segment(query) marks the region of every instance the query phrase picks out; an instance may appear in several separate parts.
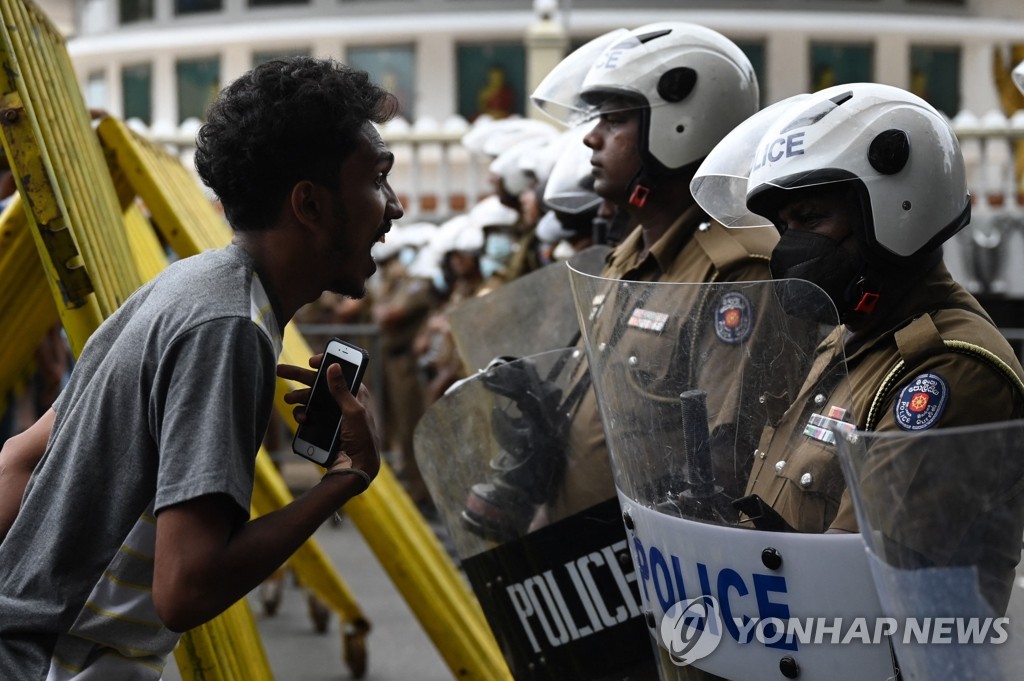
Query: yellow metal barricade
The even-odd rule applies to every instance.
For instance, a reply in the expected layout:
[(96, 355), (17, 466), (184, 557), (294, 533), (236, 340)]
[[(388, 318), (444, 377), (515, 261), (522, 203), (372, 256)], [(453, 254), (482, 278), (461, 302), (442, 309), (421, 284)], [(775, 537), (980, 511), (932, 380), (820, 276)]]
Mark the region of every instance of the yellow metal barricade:
[(29, 218), (37, 248), (42, 258), (63, 325), (76, 355), (93, 329), (142, 282), (130, 256), (124, 229), (113, 228), (121, 224), (121, 211), (111, 183), (105, 182), (106, 168), (61, 37), (35, 5), (10, 0), (0, 3), (3, 17), (3, 72), (0, 76), (0, 125), (3, 131), (3, 143)]
[(255, 681), (274, 681), (268, 665), (252, 663), (266, 658), (247, 600), (243, 599), (233, 605), (218, 618), (184, 636), (175, 651), (176, 660), (183, 679), (198, 681), (236, 680)]
[(195, 176), (175, 157), (160, 146), (132, 132), (122, 120), (106, 116), (98, 123), (97, 132), (108, 167), (122, 205), (126, 205), (137, 197), (141, 199), (153, 223), (173, 251), (181, 258), (205, 251), (224, 247), (231, 240), (231, 231), (222, 216), (202, 191)]
[(0, 413), (7, 408), (7, 397), (20, 389), (34, 368), (34, 353), (43, 337), (59, 320), (56, 307), (46, 283), (45, 276), (20, 199), (16, 194), (0, 216), (0, 328), (18, 332), (4, 334), (4, 342), (0, 344)]

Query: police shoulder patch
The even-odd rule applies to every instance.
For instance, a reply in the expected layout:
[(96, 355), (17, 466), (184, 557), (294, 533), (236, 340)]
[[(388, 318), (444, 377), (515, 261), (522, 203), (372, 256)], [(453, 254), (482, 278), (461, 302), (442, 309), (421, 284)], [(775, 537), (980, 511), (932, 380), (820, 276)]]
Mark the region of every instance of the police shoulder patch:
[(917, 376), (902, 390), (894, 405), (894, 418), (901, 429), (909, 431), (918, 431), (930, 428), (938, 422), (946, 407), (950, 391), (945, 379), (937, 374), (925, 373)]
[(717, 337), (724, 342), (731, 344), (743, 343), (750, 336), (753, 324), (753, 310), (750, 301), (742, 292), (732, 291), (721, 296), (715, 309), (714, 329)]

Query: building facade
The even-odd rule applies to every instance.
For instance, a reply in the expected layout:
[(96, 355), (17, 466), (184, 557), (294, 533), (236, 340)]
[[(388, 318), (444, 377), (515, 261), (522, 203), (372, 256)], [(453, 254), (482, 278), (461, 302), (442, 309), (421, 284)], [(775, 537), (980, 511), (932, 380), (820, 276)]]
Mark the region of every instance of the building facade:
[(1013, 44), (1024, 46), (1024, 4), (1018, 0), (721, 0), (613, 2), (606, 0), (549, 1), (511, 0), (75, 0), (74, 31), (68, 44), (90, 103), (125, 118), (137, 118), (157, 131), (169, 131), (191, 117), (200, 118), (212, 93), (262, 59), (294, 53), (334, 57), (365, 68), (400, 96), (406, 120), (425, 116), (441, 122), (455, 115), (470, 119), (483, 112), (530, 114), (526, 39), (541, 9), (550, 9), (570, 48), (613, 28), (670, 19), (701, 23), (724, 33), (747, 51), (761, 79), (764, 104), (834, 83), (873, 80), (918, 92), (951, 117), (965, 109), (981, 115), (1002, 105), (992, 70), (1002, 54), (1008, 62)]

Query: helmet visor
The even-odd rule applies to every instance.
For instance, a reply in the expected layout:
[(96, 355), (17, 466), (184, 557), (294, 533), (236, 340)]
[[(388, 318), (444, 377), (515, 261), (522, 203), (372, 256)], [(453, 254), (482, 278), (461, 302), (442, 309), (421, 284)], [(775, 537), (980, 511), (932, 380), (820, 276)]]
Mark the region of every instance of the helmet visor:
[(767, 107), (749, 118), (734, 129), (714, 148), (699, 167), (690, 185), (695, 200), (708, 215), (727, 227), (750, 227), (771, 226), (771, 221), (750, 211), (747, 207), (748, 183), (756, 152), (765, 134), (779, 119), (781, 113), (794, 103), (807, 99), (811, 95), (797, 95)]
[(592, 108), (581, 100), (580, 95), (584, 81), (591, 70), (609, 47), (618, 43), (632, 39), (627, 29), (616, 29), (592, 40), (578, 48), (563, 59), (542, 81), (531, 95), (531, 99), (540, 110), (555, 120), (568, 125), (573, 125), (589, 118)]

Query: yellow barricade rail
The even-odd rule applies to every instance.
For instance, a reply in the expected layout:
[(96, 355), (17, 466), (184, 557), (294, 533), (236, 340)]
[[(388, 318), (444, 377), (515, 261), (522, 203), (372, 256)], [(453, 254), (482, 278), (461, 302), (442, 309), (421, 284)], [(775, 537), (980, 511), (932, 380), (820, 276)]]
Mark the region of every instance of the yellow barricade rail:
[(97, 132), (121, 205), (125, 206), (139, 197), (160, 233), (179, 257), (185, 257), (205, 251), (224, 247), (231, 240), (231, 230), (213, 204), (203, 193), (194, 175), (177, 159), (160, 146), (131, 131), (122, 121), (112, 117), (105, 117), (98, 123)]
[[(19, 0), (0, 0), (3, 25), (0, 34), (0, 131), (5, 152), (11, 164), (21, 200), (3, 220), (11, 228), (12, 245), (25, 254), (16, 211), (21, 207), (36, 253), (20, 262), (33, 263), (17, 286), (4, 288), (4, 295), (31, 296), (25, 285), (36, 281), (36, 289), (49, 293), (76, 357), (90, 335), (143, 281), (132, 251), (128, 228), (139, 229), (141, 224), (137, 207), (129, 206), (128, 216), (124, 216), (70, 63), (62, 37), (35, 4)], [(259, 639), (253, 645), (254, 623), (244, 599), (216, 620), (183, 637), (186, 647), (192, 647), (192, 639), (207, 640), (216, 634), (223, 642), (207, 647), (200, 666), (182, 669), (183, 678), (225, 679), (272, 679)], [(152, 252), (153, 241), (136, 232), (135, 247), (149, 254), (146, 270), (160, 265)], [(38, 344), (37, 328), (21, 336), (17, 344), (23, 354)], [(26, 300), (4, 308), (4, 314), (26, 313)], [(4, 260), (3, 278), (14, 271)]]
[(34, 368), (34, 353), (45, 333), (59, 321), (56, 307), (47, 285), (45, 276), (20, 199), (15, 194), (0, 217), (0, 328), (8, 330), (0, 347), (0, 413), (7, 408), (7, 396), (19, 390)]
[[(3, 19), (2, 52), (3, 71), (0, 75), (0, 126), (3, 130), (3, 143), (15, 175), (16, 183), (34, 227), (33, 234), (43, 260), (63, 324), (76, 355), (93, 329), (141, 283), (123, 230), (110, 228), (121, 223), (121, 211), (111, 183), (102, 181), (106, 169), (61, 36), (38, 8), (31, 3), (6, 0), (0, 4)], [(102, 229), (84, 229), (85, 225), (106, 226)]]
[[(385, 465), (371, 489), (345, 505), (347, 512), (457, 679), (508, 680), (512, 677), (476, 598), (407, 494)], [(225, 245), (231, 234), (194, 179), (175, 157), (129, 130), (121, 120), (106, 118), (97, 128), (108, 162), (118, 165), (110, 172), (117, 181), (131, 184), (152, 214), (154, 222), (181, 257)], [(346, 638), (346, 654), (359, 644), (360, 629), (367, 623), (348, 601), (350, 597), (343, 583), (323, 568), (326, 560), (314, 544), (308, 543), (289, 561), (303, 583), (356, 627), (353, 640)], [(305, 366), (313, 353), (300, 332), (290, 323), (285, 330), (281, 362)], [(273, 466), (259, 465), (254, 501), (264, 494), (277, 494), (277, 507), (292, 498)], [(283, 402), (283, 395), (297, 386), (281, 380), (277, 391), (277, 411), (294, 430), (292, 407)], [(119, 193), (125, 197), (130, 193), (121, 186)]]

